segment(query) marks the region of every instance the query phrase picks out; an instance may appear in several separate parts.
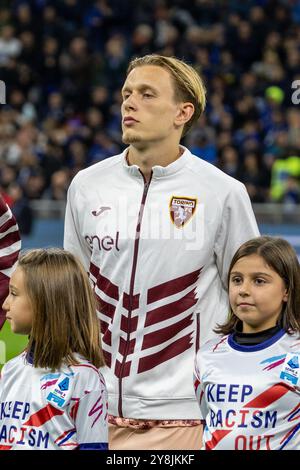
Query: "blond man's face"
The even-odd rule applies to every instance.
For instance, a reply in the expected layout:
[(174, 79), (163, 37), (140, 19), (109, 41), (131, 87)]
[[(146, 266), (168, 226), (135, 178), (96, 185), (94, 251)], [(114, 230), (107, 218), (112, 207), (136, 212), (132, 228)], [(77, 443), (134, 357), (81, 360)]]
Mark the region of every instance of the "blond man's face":
[(126, 80), (122, 89), (123, 102), (121, 107), (122, 117), (122, 121), (123, 143), (141, 146), (162, 142), (172, 137), (178, 130), (176, 123), (176, 118), (178, 115), (180, 104), (175, 102), (174, 91), (174, 86), (171, 76), (168, 71), (161, 67), (152, 65), (138, 66), (130, 72)]

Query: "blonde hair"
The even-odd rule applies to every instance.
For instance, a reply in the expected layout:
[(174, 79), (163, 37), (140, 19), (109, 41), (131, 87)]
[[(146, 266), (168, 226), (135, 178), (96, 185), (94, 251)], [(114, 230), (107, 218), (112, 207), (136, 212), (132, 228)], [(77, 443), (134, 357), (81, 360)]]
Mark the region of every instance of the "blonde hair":
[(21, 253), (18, 264), (24, 275), (24, 284), (31, 304), (33, 315), (32, 328), (29, 340), (28, 351), (33, 352), (33, 361), (34, 367), (57, 369), (65, 362), (70, 365), (78, 363), (73, 353), (78, 353), (88, 360), (98, 368), (105, 364), (102, 351), (100, 337), (100, 325), (97, 317), (95, 297), (89, 281), (88, 276), (80, 262), (70, 253), (61, 249), (52, 248), (30, 250)]
[(194, 106), (194, 113), (190, 120), (185, 125), (183, 129), (182, 138), (196, 122), (205, 109), (206, 101), (206, 90), (203, 81), (194, 68), (183, 61), (173, 57), (168, 57), (155, 54), (150, 54), (145, 56), (133, 59), (130, 63), (127, 70), (127, 76), (134, 68), (147, 65), (152, 65), (161, 67), (167, 70), (171, 75), (174, 85), (174, 97), (177, 102), (191, 102)]

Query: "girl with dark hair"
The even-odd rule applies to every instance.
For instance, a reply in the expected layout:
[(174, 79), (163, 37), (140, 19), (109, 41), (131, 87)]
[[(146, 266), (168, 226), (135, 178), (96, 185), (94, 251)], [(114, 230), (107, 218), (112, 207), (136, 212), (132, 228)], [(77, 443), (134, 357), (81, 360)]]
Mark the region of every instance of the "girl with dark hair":
[(216, 326), (215, 332), (223, 335), (206, 343), (197, 353), (194, 384), (201, 411), (206, 424), (203, 436), (203, 450), (299, 450), (300, 442), (300, 265), (295, 252), (288, 242), (282, 239), (264, 236), (253, 239), (243, 244), (236, 252), (230, 265), (228, 279), (230, 314), (226, 324)]

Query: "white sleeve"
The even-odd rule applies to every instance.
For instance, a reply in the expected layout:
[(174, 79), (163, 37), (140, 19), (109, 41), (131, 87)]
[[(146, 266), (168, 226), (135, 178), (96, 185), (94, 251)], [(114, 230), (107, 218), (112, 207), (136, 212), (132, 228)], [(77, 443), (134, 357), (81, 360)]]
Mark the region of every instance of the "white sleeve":
[(194, 388), (196, 396), (197, 401), (199, 405), (203, 421), (204, 420), (205, 420), (208, 413), (208, 409), (206, 405), (204, 391), (202, 384), (200, 372), (200, 354), (198, 351), (196, 358), (195, 357), (194, 372)]
[(72, 182), (68, 190), (64, 230), (64, 249), (69, 251), (79, 258), (87, 272), (89, 271), (91, 252), (84, 240), (80, 230), (80, 209), (84, 210), (84, 207), (79, 207), (79, 190), (76, 184), (76, 176)]
[(107, 400), (107, 395), (106, 390), (103, 386), (100, 390), (92, 390), (87, 393), (80, 399), (76, 416), (75, 423), (77, 437), (77, 441), (79, 445), (79, 450), (107, 450), (108, 448)]
[(259, 232), (249, 197), (245, 186), (241, 183), (236, 181), (229, 194), (224, 205), (220, 229), (217, 235), (215, 245), (216, 263), (224, 286), (227, 291), (227, 276), (230, 263), (233, 256), (237, 249), (245, 242), (252, 238), (259, 236)]

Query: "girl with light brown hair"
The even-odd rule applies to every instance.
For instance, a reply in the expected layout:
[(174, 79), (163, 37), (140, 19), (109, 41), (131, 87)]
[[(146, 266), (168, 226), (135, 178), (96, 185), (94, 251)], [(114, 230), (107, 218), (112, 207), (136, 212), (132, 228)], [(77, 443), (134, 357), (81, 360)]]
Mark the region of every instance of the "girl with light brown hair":
[(101, 348), (99, 322), (97, 317), (94, 296), (88, 277), (81, 264), (73, 255), (60, 249), (35, 249), (21, 254), (17, 267), (11, 278), (8, 296), (3, 305), (8, 320), (14, 333), (29, 335), (29, 344), (22, 354), (8, 362), (3, 368), (0, 385), (0, 401), (8, 411), (0, 415), (0, 426), (14, 431), (0, 434), (0, 449), (50, 449), (54, 450), (91, 449), (102, 450), (107, 448), (107, 397), (105, 383), (99, 368), (105, 365)]

